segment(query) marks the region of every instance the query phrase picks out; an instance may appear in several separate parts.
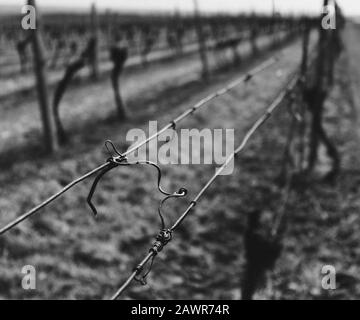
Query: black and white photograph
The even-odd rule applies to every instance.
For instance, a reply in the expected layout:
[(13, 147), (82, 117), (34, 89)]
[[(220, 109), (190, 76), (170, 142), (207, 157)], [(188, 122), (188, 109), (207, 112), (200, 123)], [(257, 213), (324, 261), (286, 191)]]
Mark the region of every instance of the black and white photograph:
[(0, 0), (0, 300), (112, 300), (129, 303), (122, 311), (122, 318), (180, 318), (184, 316), (231, 317), (245, 300), (360, 300), (360, 1), (353, 0)]

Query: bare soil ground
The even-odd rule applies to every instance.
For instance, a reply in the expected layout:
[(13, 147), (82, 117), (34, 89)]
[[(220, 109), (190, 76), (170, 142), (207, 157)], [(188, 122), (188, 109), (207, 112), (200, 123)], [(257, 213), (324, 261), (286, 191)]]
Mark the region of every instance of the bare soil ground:
[[(100, 214), (97, 220), (93, 219), (85, 202), (91, 181), (80, 185), (59, 200), (0, 239), (0, 298), (50, 298), (59, 299), (102, 298), (110, 296), (147, 251), (159, 227), (157, 207), (160, 196), (156, 190), (155, 172), (145, 167), (120, 168), (103, 181), (96, 196)], [(359, 55), (359, 33), (354, 26), (349, 26), (345, 33), (346, 50), (338, 63), (336, 82), (331, 98), (327, 102), (327, 128), (343, 153), (342, 172), (336, 185), (325, 185), (318, 177), (298, 193), (292, 202), (288, 214), (288, 228), (284, 242), (284, 249), (267, 285), (255, 296), (259, 299), (278, 299), (359, 298), (359, 257), (360, 249), (358, 240), (360, 197), (359, 153), (358, 86), (360, 82)], [(240, 282), (244, 268), (244, 251), (243, 238), (247, 214), (260, 209), (267, 216), (276, 215), (279, 206), (280, 191), (275, 182), (278, 176), (290, 117), (285, 104), (257, 134), (237, 162), (237, 168), (232, 176), (220, 177), (175, 235), (174, 239), (156, 260), (146, 286), (133, 285), (123, 297), (138, 299), (240, 299)], [(104, 162), (107, 156), (101, 143), (108, 138), (114, 140), (122, 151), (126, 148), (125, 135), (128, 130), (135, 127), (147, 129), (147, 120), (158, 120), (161, 126), (204, 96), (246, 72), (243, 68), (217, 74), (209, 84), (191, 78), (197, 70), (190, 62), (185, 70), (179, 64), (179, 78), (169, 87), (165, 76), (151, 87), (136, 89), (139, 85), (136, 76), (127, 80), (128, 91), (140, 96), (128, 101), (133, 117), (128, 123), (118, 123), (107, 110), (111, 110), (112, 91), (102, 83), (71, 92), (63, 102), (72, 136), (72, 143), (56, 157), (36, 156), (36, 149), (30, 149), (33, 161), (28, 161), (29, 154), (18, 151), (14, 155), (15, 162), (4, 161), (0, 178), (0, 223), (3, 225), (60, 188), (75, 177)], [(183, 123), (182, 128), (235, 128), (237, 143), (252, 122), (259, 116), (299, 63), (301, 46), (298, 42), (284, 49), (280, 62), (246, 85), (211, 103), (206, 111), (200, 113)], [(213, 172), (213, 166), (172, 166), (164, 166), (164, 186), (172, 191), (182, 186), (189, 187), (189, 199), (199, 191)], [(4, 111), (7, 118), (3, 125), (13, 118), (13, 123), (21, 122), (26, 129), (34, 117), (35, 101), (19, 105), (15, 112)], [(325, 264), (333, 264), (338, 272), (338, 289), (331, 292), (322, 290), (320, 269)], [(36, 266), (38, 279), (37, 290), (27, 292), (21, 289), (21, 267), (28, 264)], [(173, 221), (187, 205), (180, 200), (165, 210), (167, 219)], [(150, 72), (141, 76), (145, 83), (158, 78)], [(18, 127), (19, 136), (23, 136), (22, 128)], [(14, 127), (7, 130), (13, 135)]]

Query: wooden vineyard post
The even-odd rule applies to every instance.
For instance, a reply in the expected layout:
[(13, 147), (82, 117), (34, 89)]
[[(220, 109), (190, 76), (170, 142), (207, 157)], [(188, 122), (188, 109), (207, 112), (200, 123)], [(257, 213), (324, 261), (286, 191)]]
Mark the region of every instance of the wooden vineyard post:
[[(331, 31), (323, 29), (323, 28), (321, 23), (325, 13), (322, 14), (319, 29), (320, 34), (319, 37), (318, 53), (314, 86), (307, 92), (307, 100), (312, 117), (310, 143), (310, 148), (307, 172), (312, 172), (318, 159), (318, 152), (321, 141), (326, 148), (328, 155), (332, 160), (332, 169), (327, 175), (326, 179), (330, 181), (336, 177), (340, 169), (340, 157), (336, 147), (331, 141), (328, 136), (323, 125), (323, 117), (325, 100), (329, 91), (329, 85), (327, 77), (327, 73), (329, 66), (329, 38), (331, 35)], [(324, 0), (324, 8), (328, 5), (329, 1), (328, 0)]]
[(98, 49), (99, 45), (98, 40), (99, 39), (98, 30), (99, 26), (98, 25), (98, 20), (97, 11), (95, 3), (93, 3), (91, 7), (91, 20), (90, 18), (91, 24), (91, 36), (94, 42), (94, 52), (93, 52), (90, 60), (91, 66), (91, 75), (94, 80), (97, 80), (99, 75), (99, 68), (98, 59), (99, 54)]
[(202, 65), (202, 77), (205, 81), (209, 79), (209, 66), (208, 59), (206, 51), (206, 46), (205, 39), (201, 23), (199, 6), (198, 4), (198, 0), (194, 0), (195, 20), (195, 26), (198, 39), (199, 48), (199, 52)]
[[(321, 27), (321, 21), (320, 19), (318, 30), (319, 30), (318, 51), (316, 59), (316, 72), (314, 81), (315, 81), (311, 91), (310, 91), (308, 95), (308, 99), (310, 110), (312, 114), (310, 149), (308, 163), (308, 170), (310, 173), (314, 169), (316, 162), (318, 158), (318, 150), (320, 142), (320, 138), (318, 133), (320, 128), (322, 124), (322, 119), (324, 102), (326, 94), (324, 86), (325, 65), (326, 45), (326, 38), (327, 34), (325, 30)], [(329, 1), (325, 0), (323, 6), (327, 6), (328, 2)], [(322, 19), (324, 14), (319, 18)]]
[[(46, 63), (43, 45), (40, 34), (40, 16), (36, 9), (36, 29), (30, 29), (29, 31), (31, 34), (30, 38), (32, 46), (33, 52), (34, 66), (34, 70), (36, 78), (36, 87), (38, 96), (41, 118), (43, 126), (43, 131), (44, 139), (47, 151), (52, 153), (58, 150), (59, 146), (57, 138), (55, 123), (53, 113), (51, 112), (48, 95), (47, 81), (45, 71), (45, 67)], [(28, 5), (32, 6), (36, 8), (35, 0), (28, 0)]]

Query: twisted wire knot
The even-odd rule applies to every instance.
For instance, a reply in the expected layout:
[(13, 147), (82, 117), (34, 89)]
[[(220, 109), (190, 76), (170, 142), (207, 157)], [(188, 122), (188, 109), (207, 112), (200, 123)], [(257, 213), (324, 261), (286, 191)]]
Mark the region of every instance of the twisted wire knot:
[(107, 162), (109, 162), (115, 166), (121, 165), (122, 164), (128, 160), (126, 156), (122, 155), (118, 156), (113, 156), (109, 158), (108, 158)]
[(168, 229), (162, 229), (157, 236), (152, 248), (151, 247), (150, 252), (152, 252), (155, 254), (156, 254), (162, 251), (162, 250), (172, 239), (172, 231)]

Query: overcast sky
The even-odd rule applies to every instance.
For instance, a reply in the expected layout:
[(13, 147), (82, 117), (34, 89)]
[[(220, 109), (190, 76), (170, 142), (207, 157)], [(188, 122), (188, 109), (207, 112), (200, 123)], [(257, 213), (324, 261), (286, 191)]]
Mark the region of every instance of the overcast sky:
[[(242, 12), (272, 12), (272, 2), (274, 1), (277, 10), (283, 13), (319, 13), (323, 0), (198, 0), (201, 10), (205, 12), (229, 12), (233, 13)], [(92, 2), (96, 2), (97, 6), (102, 9), (110, 8), (115, 10), (134, 11), (163, 11), (172, 12), (176, 9), (182, 11), (190, 11), (193, 7), (193, 0), (76, 0), (36, 0), (39, 6), (53, 7), (59, 8), (59, 6), (70, 8), (80, 8), (85, 9), (89, 8)], [(360, 15), (360, 0), (338, 0), (339, 4), (347, 15)], [(0, 0), (0, 5), (15, 5), (19, 6), (25, 3), (25, 0)]]

